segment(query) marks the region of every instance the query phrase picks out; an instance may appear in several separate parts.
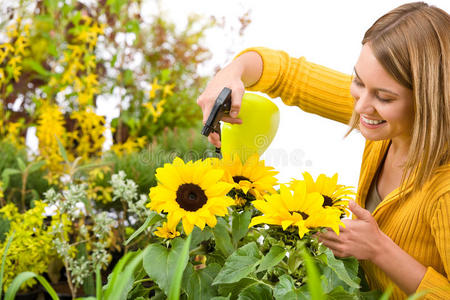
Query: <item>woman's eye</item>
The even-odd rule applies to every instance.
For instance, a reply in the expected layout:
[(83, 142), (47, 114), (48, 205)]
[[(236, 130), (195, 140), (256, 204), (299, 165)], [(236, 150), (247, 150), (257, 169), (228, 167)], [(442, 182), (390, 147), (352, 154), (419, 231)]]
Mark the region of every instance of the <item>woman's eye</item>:
[(392, 101), (392, 99), (380, 97), (379, 95), (376, 95), (376, 98), (382, 102), (388, 103)]
[(355, 78), (354, 80), (353, 78), (353, 83), (356, 85), (361, 87), (364, 86), (363, 83)]

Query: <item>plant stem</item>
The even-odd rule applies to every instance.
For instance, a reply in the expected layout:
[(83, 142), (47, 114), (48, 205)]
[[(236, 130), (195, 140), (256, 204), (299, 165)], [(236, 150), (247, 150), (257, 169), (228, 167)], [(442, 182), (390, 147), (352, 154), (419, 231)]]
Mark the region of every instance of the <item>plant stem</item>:
[[(127, 218), (127, 213), (126, 215), (127, 207), (126, 202), (121, 199), (122, 200), (121, 203), (122, 203), (123, 215), (121, 232), (123, 239), (122, 237), (122, 242), (123, 244), (126, 240), (125, 224), (124, 220), (128, 219)], [(126, 254), (129, 248), (129, 245), (126, 245), (124, 249), (124, 254)]]
[(191, 250), (190, 249), (189, 255), (191, 255), (197, 252), (198, 251), (204, 250), (203, 246), (202, 245), (198, 246), (198, 247)]
[[(133, 283), (135, 285), (143, 282), (154, 281), (150, 278), (143, 278), (145, 279), (138, 280)], [(157, 287), (157, 285), (153, 286), (151, 288)]]
[(133, 248), (131, 247), (137, 244), (143, 239), (147, 236), (145, 235), (141, 235), (140, 237), (136, 239), (131, 243), (127, 245), (128, 249), (129, 249)]
[(76, 242), (70, 245), (72, 248), (72, 246), (76, 246), (80, 244), (85, 243), (93, 239), (91, 237), (90, 239), (86, 239), (81, 241)]
[(22, 177), (22, 181), (21, 198), (21, 212), (24, 213), (26, 209), (25, 204), (26, 188), (26, 184), (28, 175), (28, 171), (27, 169), (23, 172)]
[[(63, 258), (63, 261), (66, 271), (67, 282), (71, 291), (72, 299), (75, 299), (76, 294), (76, 290), (72, 282), (71, 274), (70, 274), (68, 262), (66, 258)], [(62, 241), (64, 241), (64, 236), (63, 232), (59, 233), (61, 234)], [(62, 222), (61, 217), (60, 218), (60, 222)]]

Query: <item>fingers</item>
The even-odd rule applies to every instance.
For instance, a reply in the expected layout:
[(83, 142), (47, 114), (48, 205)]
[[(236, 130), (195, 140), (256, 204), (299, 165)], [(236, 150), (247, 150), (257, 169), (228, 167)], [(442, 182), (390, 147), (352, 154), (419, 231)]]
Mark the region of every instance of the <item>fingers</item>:
[(231, 95), (232, 99), (232, 103), (230, 111), (230, 114), (231, 118), (235, 118), (238, 116), (240, 109), (242, 101), (242, 98), (244, 94), (244, 89), (243, 85), (241, 86), (235, 87), (232, 89), (232, 93)]
[(218, 133), (214, 132), (212, 133), (208, 136), (208, 141), (216, 147), (219, 148), (221, 147), (220, 137), (219, 137)]
[(333, 231), (332, 232), (331, 229), (324, 233), (320, 233), (318, 236), (318, 240), (325, 246), (331, 250), (336, 257), (347, 257), (351, 255), (345, 251), (346, 246)]
[(339, 258), (343, 258), (347, 257), (352, 256), (351, 254), (347, 253), (344, 249), (343, 245), (338, 243), (332, 242), (326, 241), (328, 242), (322, 242), (323, 244), (333, 252), (334, 256)]
[(349, 208), (356, 217), (361, 220), (368, 221), (372, 219), (373, 218), (370, 212), (367, 210), (358, 205), (357, 203), (351, 200), (350, 202), (349, 200)]
[(333, 229), (327, 228), (329, 229), (325, 232), (319, 233), (317, 234), (319, 241), (327, 240), (328, 241), (335, 241), (335, 242), (339, 241), (339, 238), (334, 231), (331, 230)]
[(222, 121), (232, 124), (242, 124), (242, 119), (238, 118), (227, 117), (223, 117), (222, 120)]

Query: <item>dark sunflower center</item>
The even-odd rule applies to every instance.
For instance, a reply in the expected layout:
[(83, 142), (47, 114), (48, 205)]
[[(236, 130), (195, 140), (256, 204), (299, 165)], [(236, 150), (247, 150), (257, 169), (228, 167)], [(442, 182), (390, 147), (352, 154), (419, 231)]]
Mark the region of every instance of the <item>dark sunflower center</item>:
[(333, 206), (333, 199), (331, 197), (324, 195), (322, 195), (324, 199), (323, 205), (321, 206), (325, 207), (329, 206)]
[(186, 184), (182, 184), (178, 189), (176, 193), (176, 201), (183, 210), (190, 211), (196, 211), (202, 207), (207, 201), (207, 198), (203, 190), (199, 186), (195, 184), (188, 183)]
[(233, 180), (235, 183), (239, 183), (240, 181), (245, 180), (251, 182), (249, 179), (243, 176), (233, 176)]
[(310, 216), (308, 214), (301, 211), (298, 211), (298, 213), (302, 216), (303, 220), (305, 220)]

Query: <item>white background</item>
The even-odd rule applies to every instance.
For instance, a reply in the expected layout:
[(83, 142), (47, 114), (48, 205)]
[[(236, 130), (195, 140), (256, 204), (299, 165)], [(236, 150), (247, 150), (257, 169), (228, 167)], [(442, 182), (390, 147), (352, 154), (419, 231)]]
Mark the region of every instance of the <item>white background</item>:
[[(350, 74), (358, 57), (364, 32), (373, 24), (375, 20), (390, 10), (407, 2), (390, 0), (364, 1), (345, 1), (321, 0), (317, 1), (285, 0), (250, 0), (244, 1), (232, 0), (222, 1), (200, 0), (178, 1), (165, 0), (161, 2), (168, 13), (179, 21), (181, 27), (188, 13), (210, 14), (232, 20), (243, 14), (250, 9), (251, 22), (242, 38), (227, 36), (213, 31), (208, 34), (207, 45), (213, 53), (213, 63), (224, 65), (232, 58), (223, 49), (230, 46), (236, 53), (250, 46), (263, 46), (286, 51), (293, 57), (305, 56), (307, 60)], [(284, 106), (280, 99), (273, 99), (280, 109), (281, 120), (277, 135), (269, 148), (263, 156), (268, 164), (274, 166), (280, 173), (277, 178), (283, 183), (292, 178), (301, 178), (301, 172), (307, 171), (316, 176), (322, 172), (330, 176), (337, 172), (339, 176), (339, 183), (357, 186), (364, 141), (360, 134), (356, 132), (344, 139), (347, 127), (336, 122), (302, 112), (299, 108)], [(450, 1), (446, 0), (427, 1), (445, 10), (450, 12)]]

